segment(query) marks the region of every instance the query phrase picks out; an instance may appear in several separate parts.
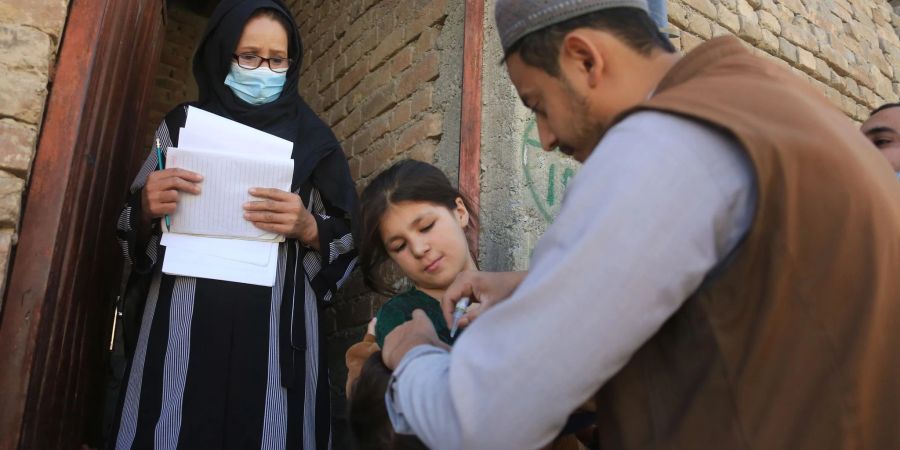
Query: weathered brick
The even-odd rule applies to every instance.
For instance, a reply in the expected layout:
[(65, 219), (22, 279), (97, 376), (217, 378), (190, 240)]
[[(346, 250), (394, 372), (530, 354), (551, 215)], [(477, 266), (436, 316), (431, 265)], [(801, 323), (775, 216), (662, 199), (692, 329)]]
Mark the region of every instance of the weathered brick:
[(783, 58), (791, 63), (796, 64), (798, 61), (798, 51), (796, 46), (783, 38), (779, 38), (779, 48), (780, 54)]
[(0, 23), (0, 65), (12, 69), (21, 69), (33, 71), (45, 72), (49, 70), (55, 47), (49, 35), (36, 29), (23, 26), (4, 24)]
[(757, 12), (759, 24), (765, 29), (777, 34), (781, 34), (781, 25), (777, 18), (769, 11), (762, 10)]
[(757, 45), (763, 38), (763, 31), (756, 22), (741, 17), (741, 27), (737, 35), (752, 45)]
[(805, 72), (811, 74), (815, 74), (817, 69), (816, 64), (816, 57), (809, 51), (803, 48), (797, 48), (798, 56), (798, 60), (799, 68)]
[(14, 228), (18, 225), (19, 217), (21, 211), (22, 195), (25, 185), (24, 180), (8, 172), (0, 170), (0, 227), (10, 227)]
[(396, 105), (391, 113), (391, 117), (389, 125), (389, 129), (398, 129), (411, 120), (413, 112), (412, 107), (415, 97), (412, 99), (408, 99)]
[(411, 112), (413, 115), (426, 110), (433, 105), (433, 93), (434, 89), (432, 85), (428, 85), (418, 90), (412, 97)]
[(30, 70), (8, 68), (0, 64), (0, 116), (13, 117), (31, 124), (37, 124), (42, 116), (47, 92), (48, 76), (46, 72), (36, 73)]
[(421, 33), (428, 28), (436, 24), (441, 23), (446, 16), (446, 10), (447, 0), (431, 0), (419, 9), (419, 14), (415, 20), (405, 24), (402, 28), (407, 42), (412, 40), (418, 38)]
[[(8, 274), (9, 262), (16, 237), (15, 230), (9, 228), (0, 230), (0, 293), (5, 292), (6, 279)], [(2, 296), (0, 296), (0, 310), (3, 307)]]
[(689, 52), (704, 42), (696, 36), (686, 32), (683, 32), (681, 36), (682, 47), (684, 52)]
[(364, 120), (369, 120), (375, 117), (394, 105), (397, 100), (394, 92), (391, 89), (387, 88), (376, 92), (363, 107), (362, 114)]
[(435, 153), (437, 149), (437, 141), (429, 139), (418, 143), (410, 149), (409, 154), (410, 159), (431, 163), (434, 161)]
[(437, 52), (430, 52), (412, 67), (402, 74), (396, 88), (396, 94), (398, 99), (402, 99), (406, 98), (426, 82), (434, 80), (439, 74), (439, 57)]
[(401, 152), (410, 148), (414, 145), (425, 140), (426, 138), (437, 137), (441, 135), (442, 119), (440, 114), (428, 114), (427, 115), (403, 131), (397, 140), (397, 152)]
[(760, 48), (774, 55), (779, 51), (779, 41), (777, 36), (772, 32), (768, 30), (763, 29), (761, 32), (761, 40), (757, 44)]
[(370, 70), (374, 69), (387, 62), (389, 57), (404, 47), (405, 43), (404, 32), (404, 28), (396, 28), (388, 36), (384, 38), (368, 56)]
[(420, 34), (418, 39), (415, 44), (416, 49), (420, 52), (424, 52), (436, 48), (438, 36), (440, 36), (441, 30), (435, 27), (431, 27), (426, 29)]
[(2, 119), (0, 122), (0, 169), (8, 171), (22, 178), (26, 177), (30, 168), (34, 152), (37, 134), (36, 127), (9, 119)]
[(408, 46), (392, 57), (390, 64), (390, 73), (395, 76), (402, 72), (412, 64), (415, 52), (415, 48), (412, 46)]
[(688, 31), (698, 36), (703, 39), (708, 39), (712, 37), (712, 29), (710, 21), (706, 18), (699, 15), (695, 15), (691, 17), (688, 26)]
[(720, 3), (717, 8), (717, 22), (733, 33), (736, 33), (740, 27), (740, 20), (738, 15), (727, 8), (726, 4)]
[(699, 12), (708, 18), (715, 19), (717, 14), (717, 10), (713, 3), (708, 0), (684, 0), (683, 3), (689, 6), (695, 10)]
[(368, 72), (365, 66), (361, 65), (355, 65), (340, 78), (338, 82), (338, 87), (337, 94), (339, 98), (343, 97), (353, 88), (362, 81)]
[(63, 29), (68, 11), (69, 0), (43, 0), (39, 1), (29, 0), (4, 0), (0, 5), (0, 22), (5, 24), (12, 23), (33, 27), (49, 35), (54, 42), (58, 42)]
[(671, 25), (683, 30), (687, 27), (689, 21), (688, 16), (689, 14), (687, 9), (681, 4), (677, 2), (669, 2), (668, 11), (668, 17)]

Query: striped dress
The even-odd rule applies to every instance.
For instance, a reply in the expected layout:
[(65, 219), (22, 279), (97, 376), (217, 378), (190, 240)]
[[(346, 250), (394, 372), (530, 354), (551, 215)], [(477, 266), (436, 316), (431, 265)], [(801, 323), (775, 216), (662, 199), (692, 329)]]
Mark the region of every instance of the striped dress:
[[(137, 228), (141, 212), (141, 190), (158, 161), (152, 150), (130, 189), (131, 193), (118, 221), (118, 233), (125, 255), (135, 271), (151, 277), (137, 340), (126, 378), (114, 446), (118, 449), (325, 449), (331, 447), (331, 434), (328, 377), (319, 325), (319, 308), (333, 299), (335, 292), (348, 277), (357, 262), (348, 220), (343, 212), (331, 207), (308, 180), (296, 191), (317, 220), (322, 251), (318, 252), (291, 238), (279, 245), (277, 283), (271, 288), (213, 280), (161, 274), (165, 248), (159, 245), (161, 234), (157, 223), (146, 248), (138, 248)], [(155, 132), (164, 149), (174, 145), (166, 121)]]

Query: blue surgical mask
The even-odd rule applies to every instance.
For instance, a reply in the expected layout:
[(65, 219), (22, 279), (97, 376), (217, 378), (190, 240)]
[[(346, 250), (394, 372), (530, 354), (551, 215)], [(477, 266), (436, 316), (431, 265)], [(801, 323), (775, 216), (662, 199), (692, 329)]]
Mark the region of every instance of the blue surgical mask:
[(900, 172), (896, 172), (896, 177), (897, 175), (898, 180), (900, 180)]
[(246, 69), (233, 62), (231, 69), (224, 82), (238, 98), (252, 105), (259, 105), (268, 103), (277, 99), (281, 93), (286, 80), (286, 73), (277, 73), (264, 66), (254, 69)]

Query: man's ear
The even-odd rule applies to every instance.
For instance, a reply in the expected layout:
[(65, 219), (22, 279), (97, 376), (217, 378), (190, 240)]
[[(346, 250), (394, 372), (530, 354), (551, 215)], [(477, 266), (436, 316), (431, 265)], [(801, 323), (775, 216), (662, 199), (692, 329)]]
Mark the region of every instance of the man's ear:
[(604, 68), (604, 62), (601, 49), (597, 44), (588, 30), (576, 29), (566, 35), (563, 40), (560, 52), (560, 69), (567, 69), (567, 77), (571, 82), (577, 77), (582, 79), (584, 83), (593, 88), (599, 84), (601, 75)]

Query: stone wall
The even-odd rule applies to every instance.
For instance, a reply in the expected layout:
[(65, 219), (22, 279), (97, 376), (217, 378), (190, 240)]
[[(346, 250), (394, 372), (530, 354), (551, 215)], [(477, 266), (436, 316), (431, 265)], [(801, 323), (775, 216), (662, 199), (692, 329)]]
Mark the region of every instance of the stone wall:
[(68, 11), (68, 0), (4, 0), (0, 5), (0, 309), (13, 248), (16, 242), (24, 193), (27, 185), (44, 112), (49, 87), (52, 82), (55, 62)]
[(688, 51), (712, 36), (734, 34), (756, 48), (758, 53), (772, 58), (791, 68), (815, 86), (852, 119), (859, 121), (865, 120), (872, 109), (886, 102), (895, 102), (900, 92), (900, 44), (895, 27), (900, 26), (900, 20), (887, 0), (669, 0), (669, 21), (680, 35), (675, 44)]

